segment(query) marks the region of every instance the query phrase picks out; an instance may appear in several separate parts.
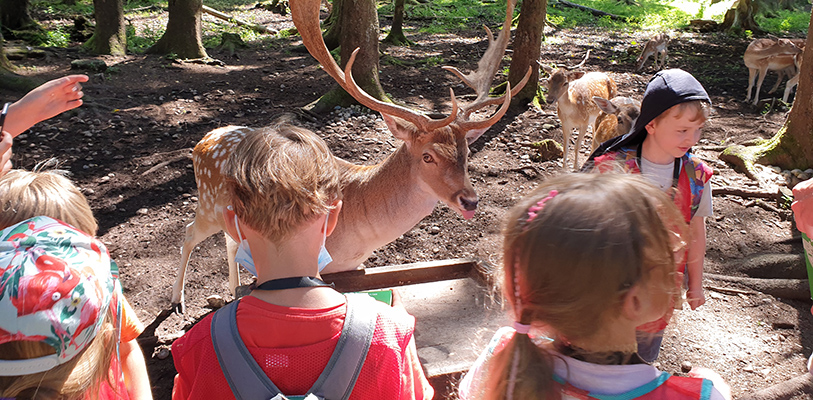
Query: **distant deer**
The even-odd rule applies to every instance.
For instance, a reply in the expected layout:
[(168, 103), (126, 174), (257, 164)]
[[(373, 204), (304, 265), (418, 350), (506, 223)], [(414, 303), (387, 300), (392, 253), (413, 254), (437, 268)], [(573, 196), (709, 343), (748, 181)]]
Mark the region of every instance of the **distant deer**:
[[(508, 84), (505, 96), (490, 99), (488, 92), (509, 41), (514, 2), (509, 0), (503, 29), (495, 40), (487, 27), (489, 45), (478, 65), (478, 69), (467, 75), (452, 67), (444, 67), (477, 92), (477, 98), (465, 107), (459, 106), (451, 90), (451, 114), (443, 119), (433, 119), (421, 113), (399, 105), (374, 99), (357, 86), (352, 77), (351, 70), (359, 48), (354, 51), (343, 72), (325, 47), (319, 24), (319, 0), (297, 0), (290, 3), (293, 20), (308, 50), (330, 76), (361, 104), (380, 113), (393, 135), (405, 142), (380, 164), (370, 166), (358, 165), (339, 159), (343, 189), (343, 208), (333, 234), (327, 238), (326, 246), (333, 259), (324, 272), (332, 272), (355, 269), (376, 249), (396, 239), (430, 214), (439, 200), (468, 219), (473, 217), (478, 204), (478, 197), (469, 179), (467, 168), (468, 146), (501, 118), (509, 107), (511, 98), (521, 90), (531, 74), (531, 68), (513, 90)], [(193, 164), (200, 198), (194, 221), (187, 226), (177, 278), (173, 287), (171, 301), (183, 310), (185, 273), (191, 252), (203, 239), (224, 229), (222, 210), (229, 204), (223, 190), (222, 168), (236, 145), (251, 128), (230, 126), (211, 131), (197, 144), (193, 152)], [(226, 234), (229, 268), (229, 287), (233, 292), (240, 283), (235, 258), (236, 242)], [(485, 120), (474, 120), (470, 118), (474, 112), (495, 105), (500, 105), (495, 114)]]
[[(660, 69), (665, 67), (668, 53), (667, 47), (670, 37), (665, 33), (660, 33), (649, 40), (645, 45), (640, 55), (637, 60), (637, 67), (636, 71), (640, 71), (650, 56), (653, 56), (654, 60), (654, 66), (656, 70)], [(661, 63), (660, 68), (658, 65), (659, 54), (660, 55)]]
[(593, 97), (593, 100), (601, 111), (595, 121), (593, 129), (593, 137), (592, 148), (594, 152), (600, 144), (615, 137), (620, 136), (629, 132), (640, 114), (641, 102), (627, 97), (615, 97), (609, 100), (601, 97)]
[(617, 93), (617, 87), (613, 80), (605, 74), (600, 72), (585, 73), (580, 71), (570, 71), (566, 68), (553, 69), (543, 64), (543, 68), (551, 75), (547, 81), (548, 97), (553, 99), (552, 104), (558, 102), (557, 113), (562, 126), (564, 147), (563, 160), (563, 168), (568, 169), (568, 155), (570, 151), (570, 138), (574, 129), (579, 130), (575, 146), (574, 169), (578, 169), (579, 151), (588, 127), (593, 125), (600, 111), (597, 105), (592, 100), (593, 96), (608, 99), (615, 97)]
[(802, 64), (803, 53), (799, 53), (794, 56), (795, 65), (797, 73), (787, 82), (783, 97), (783, 102), (787, 103), (790, 93), (797, 85), (799, 81), (801, 72)]
[(758, 104), (760, 89), (768, 70), (773, 70), (780, 71), (794, 66), (794, 56), (802, 51), (792, 40), (772, 37), (768, 38), (756, 39), (750, 43), (745, 52), (743, 57), (745, 65), (749, 68), (749, 83), (747, 91), (746, 103), (751, 99), (751, 90), (754, 85), (755, 80), (757, 80), (753, 103), (754, 105)]
[[(791, 79), (796, 76), (799, 71), (794, 61), (791, 66), (781, 70), (777, 70), (778, 77), (776, 82), (768, 93), (771, 94), (775, 92), (780, 85), (782, 80), (786, 77), (790, 80)], [(803, 53), (806, 43), (806, 39), (787, 39), (789, 40), (802, 50), (803, 52), (793, 57), (799, 56)], [(786, 90), (789, 83), (790, 85), (790, 81), (788, 81), (786, 85)]]

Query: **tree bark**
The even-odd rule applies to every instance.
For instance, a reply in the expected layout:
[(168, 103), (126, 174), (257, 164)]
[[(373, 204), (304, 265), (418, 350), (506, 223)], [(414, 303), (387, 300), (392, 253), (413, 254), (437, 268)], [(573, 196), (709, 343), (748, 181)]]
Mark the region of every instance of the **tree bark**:
[(513, 53), (508, 76), (508, 80), (513, 87), (524, 77), (528, 70), (529, 66), (532, 67), (532, 73), (528, 82), (522, 90), (512, 100), (524, 104), (533, 100), (537, 96), (539, 77), (539, 69), (537, 62), (541, 53), (541, 44), (546, 15), (547, 0), (523, 0), (513, 43)]
[(410, 45), (413, 43), (408, 40), (404, 34), (402, 29), (404, 17), (404, 6), (405, 0), (394, 0), (394, 14), (391, 29), (387, 37), (383, 41), (387, 43), (399, 46), (404, 45)]
[(94, 11), (96, 22), (96, 27), (92, 36), (85, 44), (85, 48), (96, 54), (103, 54), (121, 56), (125, 55), (126, 51), (126, 33), (124, 21), (123, 0), (94, 0)]
[[(386, 100), (386, 95), (380, 84), (378, 75), (379, 65), (379, 32), (377, 11), (373, 0), (343, 0), (341, 18), (340, 22), (342, 26), (340, 62), (340, 66), (344, 68), (352, 53), (356, 48), (360, 48), (351, 71), (357, 85), (371, 96), (380, 100)], [(305, 107), (316, 113), (325, 113), (331, 111), (336, 105), (344, 107), (358, 103), (346, 91), (337, 85), (314, 103)], [(353, 29), (344, 29), (348, 27), (353, 27)], [(337, 6), (334, 2), (334, 11)]]
[(7, 30), (24, 30), (37, 27), (37, 23), (31, 18), (29, 11), (29, 0), (0, 0), (0, 25)]
[(178, 57), (191, 59), (200, 58), (207, 58), (208, 56), (202, 44), (201, 31), (202, 0), (168, 0), (169, 17), (165, 33), (147, 52), (154, 54), (166, 54), (175, 53)]
[[(794, 169), (805, 169), (813, 167), (813, 52), (806, 52), (803, 57), (803, 62), (796, 96), (791, 110), (783, 126), (771, 139), (765, 140), (755, 146), (732, 146), (721, 152), (720, 159), (738, 166), (748, 176), (756, 181), (756, 174), (753, 164), (775, 165), (787, 170)], [(810, 46), (813, 33), (813, 14), (811, 14), (811, 24), (809, 28), (806, 46)]]
[(333, 5), (328, 16), (323, 23), (323, 27), (325, 30), (323, 37), (326, 47), (331, 51), (339, 47), (341, 39), (342, 27), (341, 19), (344, 0), (333, 0)]
[(763, 31), (759, 27), (754, 18), (758, 10), (758, 6), (756, 2), (752, 2), (752, 0), (738, 0), (731, 9), (726, 12), (722, 26), (723, 31), (738, 31), (743, 32), (746, 30), (750, 30), (753, 32), (759, 32)]

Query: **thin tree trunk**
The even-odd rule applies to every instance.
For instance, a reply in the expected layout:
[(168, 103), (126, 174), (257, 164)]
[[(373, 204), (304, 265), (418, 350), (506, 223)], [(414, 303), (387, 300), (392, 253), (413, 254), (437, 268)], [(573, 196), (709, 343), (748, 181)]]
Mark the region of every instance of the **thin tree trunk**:
[(96, 22), (96, 27), (92, 36), (85, 44), (85, 48), (96, 54), (104, 54), (120, 56), (125, 55), (126, 51), (126, 32), (124, 23), (123, 0), (94, 0), (94, 11)]
[(759, 32), (763, 31), (759, 27), (754, 18), (758, 10), (757, 4), (751, 0), (738, 0), (733, 7), (726, 12), (722, 26), (723, 31), (738, 31), (743, 32), (746, 30), (750, 30), (754, 32)]
[(168, 54), (173, 53), (182, 58), (204, 58), (208, 56), (202, 44), (201, 31), (202, 0), (168, 0), (169, 17), (165, 33), (147, 52), (155, 54)]
[(329, 14), (323, 23), (323, 27), (325, 30), (323, 37), (326, 47), (331, 51), (339, 47), (341, 39), (342, 23), (341, 24), (342, 11), (344, 0), (333, 0), (333, 5)]
[(539, 69), (537, 62), (541, 53), (541, 44), (546, 15), (547, 0), (523, 0), (513, 43), (513, 54), (508, 77), (508, 81), (514, 86), (526, 75), (529, 65), (532, 69), (532, 74), (526, 86), (514, 97), (514, 101), (525, 103), (532, 101), (537, 94), (539, 77)]
[(403, 32), (402, 26), (403, 26), (405, 8), (404, 6), (405, 0), (394, 0), (394, 12), (393, 21), (389, 35), (382, 41), (395, 45), (410, 45), (413, 43), (407, 39)]

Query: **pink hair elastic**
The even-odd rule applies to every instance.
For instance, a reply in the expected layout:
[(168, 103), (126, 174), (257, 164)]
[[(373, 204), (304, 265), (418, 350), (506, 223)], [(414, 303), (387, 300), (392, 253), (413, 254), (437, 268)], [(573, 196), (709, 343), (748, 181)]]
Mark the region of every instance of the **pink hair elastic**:
[(528, 334), (530, 330), (531, 326), (527, 324), (523, 324), (517, 321), (513, 322), (513, 327), (517, 333), (522, 334)]
[(532, 206), (528, 209), (528, 217), (526, 220), (526, 224), (531, 222), (538, 216), (538, 212), (542, 210), (546, 202), (554, 197), (558, 194), (558, 190), (551, 190), (547, 196), (537, 202), (536, 205)]

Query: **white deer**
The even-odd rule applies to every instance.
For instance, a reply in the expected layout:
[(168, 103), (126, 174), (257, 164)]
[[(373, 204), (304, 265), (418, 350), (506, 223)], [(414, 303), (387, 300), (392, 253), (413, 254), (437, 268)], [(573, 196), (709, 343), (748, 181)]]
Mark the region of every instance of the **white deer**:
[[(670, 37), (665, 33), (660, 33), (649, 40), (645, 45), (640, 55), (637, 60), (637, 71), (640, 71), (650, 56), (653, 56), (655, 69), (665, 68), (668, 51), (667, 47)], [(659, 55), (660, 55), (661, 64), (659, 68), (658, 63)]]
[[(432, 212), (438, 201), (442, 201), (467, 219), (474, 215), (478, 202), (478, 197), (469, 179), (467, 168), (468, 147), (504, 115), (510, 104), (511, 97), (521, 90), (531, 74), (531, 68), (513, 90), (509, 84), (503, 97), (491, 98), (488, 93), (494, 76), (499, 67), (509, 40), (514, 1), (509, 1), (505, 23), (496, 41), (487, 27), (489, 45), (478, 65), (478, 69), (467, 75), (452, 67), (444, 67), (477, 92), (476, 100), (460, 108), (451, 90), (452, 114), (442, 119), (433, 119), (417, 111), (371, 97), (354, 83), (351, 71), (358, 49), (354, 50), (343, 72), (325, 47), (319, 24), (319, 0), (297, 0), (290, 3), (293, 20), (306, 47), (327, 73), (361, 104), (380, 113), (393, 135), (405, 142), (381, 163), (369, 166), (358, 165), (339, 159), (343, 189), (343, 206), (336, 229), (327, 239), (326, 246), (333, 259), (323, 272), (334, 272), (355, 269), (376, 249), (396, 239)], [(183, 310), (185, 273), (191, 252), (200, 241), (224, 229), (222, 210), (229, 204), (223, 190), (221, 169), (236, 145), (250, 128), (230, 126), (211, 131), (197, 144), (193, 152), (193, 163), (200, 201), (194, 221), (187, 226), (177, 278), (173, 287), (171, 301)], [(229, 287), (233, 292), (240, 283), (235, 260), (236, 242), (226, 234), (229, 271)], [(473, 112), (494, 105), (501, 105), (488, 119), (476, 120), (470, 118)]]
[(592, 99), (596, 97), (611, 99), (617, 95), (617, 86), (609, 76), (601, 72), (592, 72), (570, 71), (565, 68), (559, 68), (553, 69), (544, 65), (544, 69), (552, 75), (547, 79), (548, 97), (553, 99), (552, 103), (557, 103), (557, 114), (561, 122), (563, 135), (563, 168), (568, 169), (568, 155), (570, 151), (570, 139), (574, 128), (579, 131), (575, 145), (574, 168), (578, 169), (579, 152), (588, 127), (593, 125), (600, 111), (598, 107)]
[[(751, 99), (751, 90), (756, 79), (756, 88), (754, 92), (753, 103), (754, 105), (758, 104), (760, 89), (768, 70), (772, 70), (781, 71), (794, 66), (794, 56), (802, 51), (792, 40), (772, 37), (768, 38), (756, 39), (750, 43), (745, 52), (743, 57), (745, 65), (749, 68), (749, 75), (746, 102)], [(783, 77), (780, 75), (779, 80)]]

